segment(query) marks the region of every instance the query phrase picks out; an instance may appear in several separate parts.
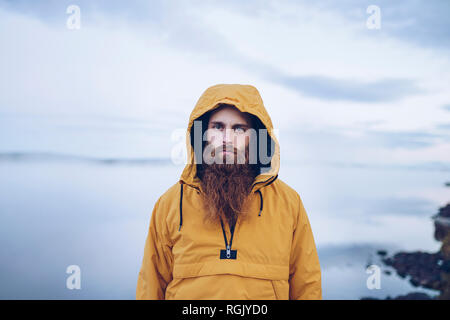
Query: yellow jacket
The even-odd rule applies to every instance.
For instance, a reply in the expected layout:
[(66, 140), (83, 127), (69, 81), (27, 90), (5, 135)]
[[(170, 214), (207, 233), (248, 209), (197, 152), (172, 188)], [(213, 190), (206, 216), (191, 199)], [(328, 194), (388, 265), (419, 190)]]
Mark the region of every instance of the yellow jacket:
[[(210, 87), (202, 94), (190, 116), (186, 142), (189, 160), (182, 173), (180, 180), (166, 191), (157, 201), (152, 212), (148, 235), (146, 240), (142, 265), (139, 273), (136, 294), (136, 299), (175, 299), (179, 300), (192, 299), (242, 300), (247, 299), (322, 299), (320, 264), (310, 224), (301, 199), (297, 192), (278, 178), (280, 163), (280, 152), (278, 142), (273, 132), (273, 125), (257, 89), (251, 85), (221, 84)], [(270, 170), (257, 176), (254, 182), (248, 209), (252, 212), (245, 220), (236, 222), (231, 250), (237, 250), (236, 259), (221, 259), (220, 252), (225, 249), (224, 235), (221, 226), (208, 226), (203, 223), (200, 182), (196, 174), (196, 167), (189, 134), (194, 120), (206, 112), (216, 107), (220, 103), (234, 104), (240, 111), (250, 113), (258, 117), (268, 130), (269, 135), (275, 141), (275, 150), (271, 160)], [(227, 240), (232, 236), (227, 224), (225, 230)]]

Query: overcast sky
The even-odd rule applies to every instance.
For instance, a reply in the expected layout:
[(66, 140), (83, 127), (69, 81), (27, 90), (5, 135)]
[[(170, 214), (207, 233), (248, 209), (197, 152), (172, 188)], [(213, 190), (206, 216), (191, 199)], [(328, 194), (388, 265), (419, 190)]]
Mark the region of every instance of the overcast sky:
[[(450, 198), (443, 182), (450, 179), (450, 0), (408, 0), (332, 1), (264, 0), (118, 1), (106, 0), (0, 1), (0, 208), (0, 241), (7, 244), (0, 249), (0, 276), (0, 297), (68, 298), (133, 298), (136, 280), (151, 210), (158, 196), (179, 178), (183, 166), (69, 166), (50, 163), (25, 165), (3, 162), (12, 153), (53, 153), (105, 158), (170, 158), (174, 148), (185, 140), (171, 140), (173, 133), (185, 132), (190, 112), (205, 88), (220, 83), (252, 84), (259, 90), (279, 137), (281, 152), (280, 178), (298, 191), (308, 212), (324, 271), (324, 298), (357, 297), (355, 290), (366, 293), (366, 270), (339, 271), (335, 264), (363, 263), (364, 257), (371, 249), (399, 247), (410, 250), (437, 250), (441, 245), (431, 237), (434, 229), (430, 216)], [(83, 268), (83, 289), (79, 297), (65, 288), (66, 266), (75, 263)], [(368, 29), (369, 5), (378, 5), (381, 14), (380, 29)], [(66, 24), (72, 13), (66, 13), (71, 4), (80, 8), (80, 29), (69, 29)], [(348, 289), (342, 297), (342, 286)]]
[[(185, 129), (189, 114), (205, 88), (218, 83), (234, 83), (251, 84), (258, 88), (280, 137), (282, 161), (346, 163), (362, 163), (370, 165), (419, 165), (450, 171), (450, 3), (446, 1), (349, 1), (322, 1), (318, 4), (307, 1), (94, 1), (0, 1), (0, 152), (27, 151), (45, 151), (106, 156), (151, 156), (169, 158), (172, 146), (171, 133), (177, 129)], [(74, 4), (80, 7), (80, 29), (67, 29), (68, 6)], [(367, 21), (371, 14), (366, 12), (369, 5), (378, 5), (381, 14), (380, 29), (368, 29)]]

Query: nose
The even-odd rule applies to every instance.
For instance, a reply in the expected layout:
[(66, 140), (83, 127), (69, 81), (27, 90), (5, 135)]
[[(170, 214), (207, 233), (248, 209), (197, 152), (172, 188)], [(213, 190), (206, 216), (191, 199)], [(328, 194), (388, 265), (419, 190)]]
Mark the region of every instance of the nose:
[(234, 139), (233, 130), (228, 128), (223, 131), (225, 131), (223, 135), (223, 144), (228, 145), (234, 145), (233, 141)]

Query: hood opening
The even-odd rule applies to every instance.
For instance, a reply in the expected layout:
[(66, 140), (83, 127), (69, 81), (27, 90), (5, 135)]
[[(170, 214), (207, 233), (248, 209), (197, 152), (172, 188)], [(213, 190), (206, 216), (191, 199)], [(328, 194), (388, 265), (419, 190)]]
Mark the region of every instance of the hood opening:
[[(257, 153), (256, 157), (258, 167), (256, 171), (257, 175), (253, 186), (255, 191), (274, 181), (278, 175), (280, 164), (280, 148), (270, 117), (265, 108), (261, 97), (257, 89), (253, 85), (235, 84), (218, 84), (210, 87), (205, 90), (199, 99), (190, 115), (186, 133), (187, 163), (181, 175), (179, 182), (190, 186), (201, 192), (201, 182), (197, 174), (198, 163), (201, 163), (203, 149), (206, 142), (203, 142), (203, 134), (206, 130), (207, 122), (211, 112), (223, 104), (228, 104), (249, 115), (254, 121), (254, 129), (267, 129), (266, 134), (261, 135), (265, 140), (267, 137), (267, 144), (261, 144), (266, 150), (265, 155), (260, 156), (260, 150), (259, 141), (257, 141), (256, 151)], [(193, 121), (199, 120), (203, 120), (201, 126), (195, 125)], [(201, 139), (195, 139), (195, 134), (200, 135), (200, 130), (202, 133)], [(259, 131), (256, 137), (260, 138)]]
[[(256, 134), (257, 140), (256, 142), (257, 164), (250, 164), (258, 175), (268, 172), (271, 168), (272, 158), (275, 151), (275, 142), (267, 132), (266, 138), (267, 154), (263, 155), (269, 158), (266, 164), (261, 162), (260, 147), (260, 138), (259, 130), (264, 129), (268, 132), (266, 127), (258, 117), (248, 112), (243, 112), (249, 116), (252, 122), (252, 128), (256, 130), (257, 136)], [(215, 107), (198, 117), (193, 121), (201, 121), (201, 138), (197, 137), (194, 131), (194, 126), (191, 127), (190, 132), (190, 140), (191, 146), (194, 151), (195, 164), (196, 168), (196, 175), (199, 179), (198, 173), (199, 175), (202, 159), (202, 154), (207, 142), (202, 140), (205, 132), (206, 132), (210, 117), (213, 111), (222, 106), (230, 106), (237, 108), (235, 105), (223, 103), (218, 103)], [(201, 148), (195, 148), (195, 139), (199, 139), (202, 141)]]

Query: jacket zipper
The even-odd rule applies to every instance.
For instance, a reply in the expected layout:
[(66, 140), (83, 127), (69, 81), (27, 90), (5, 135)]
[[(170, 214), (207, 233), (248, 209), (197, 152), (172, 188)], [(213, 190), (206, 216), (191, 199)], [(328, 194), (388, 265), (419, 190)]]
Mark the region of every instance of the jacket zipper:
[(227, 258), (230, 258), (231, 256), (231, 250), (232, 242), (234, 234), (236, 223), (232, 224), (234, 225), (230, 227), (231, 236), (230, 241), (230, 243), (228, 243), (225, 230), (222, 219), (220, 219), (223, 233), (225, 244), (226, 250), (226, 254)]
[[(228, 243), (222, 219), (220, 219), (223, 233), (226, 250), (226, 255), (227, 259), (231, 258), (231, 249), (235, 228), (237, 221), (230, 228), (231, 235), (229, 245)], [(265, 183), (269, 182), (269, 184), (270, 184), (277, 179), (278, 175), (275, 175), (264, 181), (257, 182), (252, 185), (252, 190), (255, 185), (256, 185), (260, 183)], [(198, 193), (202, 193), (201, 192), (199, 188), (189, 184), (186, 185), (190, 186), (197, 190)], [(180, 211), (181, 209), (181, 201), (180, 203)], [(182, 182), (182, 184), (186, 184), (187, 183)], [(261, 210), (260, 212), (259, 216), (261, 214)], [(181, 223), (181, 219), (180, 217), (180, 221)], [(181, 229), (181, 225), (180, 223), (180, 227)], [(273, 180), (270, 182), (268, 181)], [(262, 206), (261, 209), (262, 211)]]

